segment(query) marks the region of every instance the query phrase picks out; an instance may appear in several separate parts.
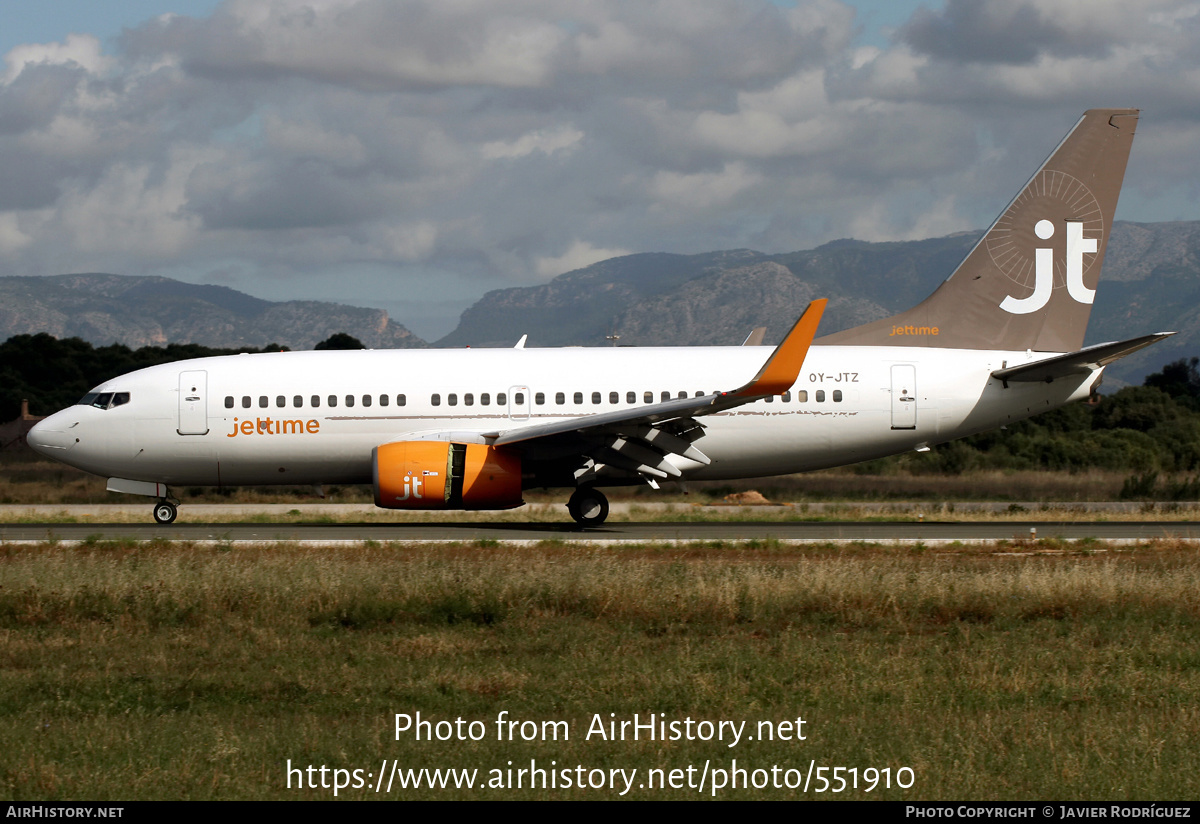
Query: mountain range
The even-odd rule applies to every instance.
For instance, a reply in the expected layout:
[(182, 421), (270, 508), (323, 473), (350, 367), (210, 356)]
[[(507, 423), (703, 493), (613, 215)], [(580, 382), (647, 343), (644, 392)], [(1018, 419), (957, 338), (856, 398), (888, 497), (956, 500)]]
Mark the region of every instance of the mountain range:
[[(643, 254), (614, 258), (560, 276), (543, 285), (491, 291), (463, 314), (459, 327), (436, 345), (503, 346), (529, 333), (528, 346), (601, 345), (615, 337), (621, 345), (731, 345), (740, 343), (755, 326), (767, 326), (765, 344), (779, 342), (808, 301), (819, 296), (831, 299), (820, 328), (823, 335), (895, 314), (920, 302), (950, 275), (983, 234), (971, 231), (929, 240), (878, 243), (850, 240), (834, 241), (812, 250), (775, 255), (739, 250), (693, 255)], [(1106, 389), (1136, 382), (1171, 361), (1200, 354), (1200, 221), (1144, 224), (1118, 221), (1113, 227), (1085, 344), (1113, 341), (1158, 331), (1178, 331), (1176, 336), (1108, 367)]]
[[(766, 344), (779, 341), (806, 304), (817, 296), (831, 299), (821, 329), (829, 333), (894, 314), (919, 302), (947, 277), (979, 239), (980, 231), (927, 240), (877, 243), (841, 239), (808, 251), (771, 255), (744, 249), (690, 255), (651, 253), (615, 257), (559, 276), (542, 285), (493, 290), (464, 312), (456, 329), (433, 346), (510, 346), (527, 333), (529, 346), (607, 345), (737, 345), (756, 326), (767, 326)], [(170, 342), (193, 342), (215, 347), (262, 346), (275, 342), (295, 349), (309, 348), (337, 331), (354, 335), (370, 348), (413, 348), (430, 346), (381, 310), (310, 301), (270, 302), (219, 286), (188, 284), (163, 278), (92, 274), (0, 278), (0, 339), (23, 333), (47, 332), (58, 337), (77, 336), (96, 344), (161, 345)], [(1106, 388), (1135, 383), (1172, 360), (1200, 353), (1200, 222), (1115, 223), (1089, 327), (1088, 344), (1168, 330), (1180, 334), (1112, 366), (1106, 375)]]
[(0, 340), (19, 334), (48, 333), (58, 338), (79, 337), (98, 346), (118, 342), (132, 347), (161, 346), (170, 343), (195, 343), (219, 348), (260, 347), (275, 343), (294, 349), (309, 349), (336, 332), (350, 331), (370, 348), (421, 348), (427, 344), (381, 310), (314, 301), (275, 302), (259, 299), (227, 287), (191, 284), (160, 277), (140, 277), (105, 274), (75, 274), (43, 277), (0, 277)]

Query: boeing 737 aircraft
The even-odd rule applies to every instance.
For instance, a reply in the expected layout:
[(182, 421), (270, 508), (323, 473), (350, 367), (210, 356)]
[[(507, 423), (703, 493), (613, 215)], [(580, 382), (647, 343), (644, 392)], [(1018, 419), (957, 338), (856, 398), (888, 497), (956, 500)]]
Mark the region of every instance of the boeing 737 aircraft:
[(108, 490), (154, 497), (156, 521), (170, 523), (178, 512), (171, 485), (373, 484), (376, 506), (394, 509), (502, 509), (520, 506), (527, 487), (572, 488), (567, 511), (581, 526), (599, 526), (609, 514), (604, 486), (775, 475), (843, 465), (937, 445), (1091, 396), (1107, 364), (1165, 337), (1161, 334), (1081, 348), (1138, 116), (1137, 109), (1088, 110), (949, 278), (926, 300), (906, 313), (814, 340), (825, 301), (813, 301), (778, 347), (597, 348), (497, 349), (291, 352), (207, 358), (143, 369), (105, 382), (72, 406), (35, 425), (27, 440), (40, 453), (108, 478)]

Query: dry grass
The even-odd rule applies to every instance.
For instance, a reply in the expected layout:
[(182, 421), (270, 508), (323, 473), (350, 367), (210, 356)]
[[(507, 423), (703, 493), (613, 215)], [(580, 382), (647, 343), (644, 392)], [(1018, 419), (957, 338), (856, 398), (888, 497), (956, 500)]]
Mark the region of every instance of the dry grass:
[[(1200, 658), (1193, 641), (1200, 624), (1200, 554), (1191, 545), (1158, 543), (1119, 553), (1091, 544), (1055, 546), (1063, 555), (1000, 556), (990, 549), (787, 548), (774, 544), (599, 548), (581, 544), (315, 547), (284, 545), (232, 548), (95, 542), (83, 547), (0, 547), (0, 795), (9, 798), (328, 798), (328, 791), (286, 790), (285, 761), (367, 769), (391, 757), (417, 767), (504, 767), (507, 760), (645, 769), (737, 761), (744, 765), (913, 767), (918, 781), (912, 789), (874, 792), (883, 798), (1102, 799), (1193, 797), (1200, 789), (1193, 762), (1200, 726)], [(735, 750), (714, 742), (583, 741), (591, 716), (611, 713), (751, 721), (806, 717), (808, 742), (743, 742)], [(417, 742), (393, 737), (393, 713), (419, 711), (427, 718), (567, 720), (574, 734), (566, 742)], [(591, 791), (431, 792), (428, 797), (613, 797), (616, 793)], [(796, 792), (738, 791), (725, 797), (795, 797)], [(696, 791), (644, 791), (637, 798), (687, 797)]]

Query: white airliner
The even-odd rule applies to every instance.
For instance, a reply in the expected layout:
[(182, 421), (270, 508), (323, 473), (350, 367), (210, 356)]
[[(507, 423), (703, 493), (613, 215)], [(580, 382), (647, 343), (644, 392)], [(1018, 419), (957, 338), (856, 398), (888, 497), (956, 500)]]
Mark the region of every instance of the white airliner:
[(1092, 395), (1107, 364), (1166, 336), (1162, 333), (1083, 349), (1082, 343), (1139, 112), (1134, 109), (1088, 110), (951, 276), (928, 299), (905, 313), (814, 341), (824, 301), (812, 303), (779, 346), (767, 354), (762, 347), (601, 348), (499, 349), (296, 352), (205, 358), (144, 369), (104, 382), (76, 404), (41, 421), (28, 435), (28, 443), (42, 454), (108, 478), (108, 490), (155, 497), (155, 520), (169, 524), (178, 513), (170, 485), (373, 484), (376, 505), (394, 509), (501, 509), (521, 506), (523, 488), (571, 487), (568, 511), (583, 526), (599, 526), (609, 514), (602, 486), (773, 475), (838, 466), (931, 446), (1019, 420)]

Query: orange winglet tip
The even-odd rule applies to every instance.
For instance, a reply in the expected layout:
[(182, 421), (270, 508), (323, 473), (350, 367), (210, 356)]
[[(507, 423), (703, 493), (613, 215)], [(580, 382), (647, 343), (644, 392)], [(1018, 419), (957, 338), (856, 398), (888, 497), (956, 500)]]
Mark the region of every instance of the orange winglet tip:
[(798, 377), (810, 346), (815, 337), (820, 320), (827, 303), (827, 299), (819, 299), (811, 302), (805, 311), (751, 382), (736, 392), (740, 396), (760, 396), (781, 394), (791, 388)]

